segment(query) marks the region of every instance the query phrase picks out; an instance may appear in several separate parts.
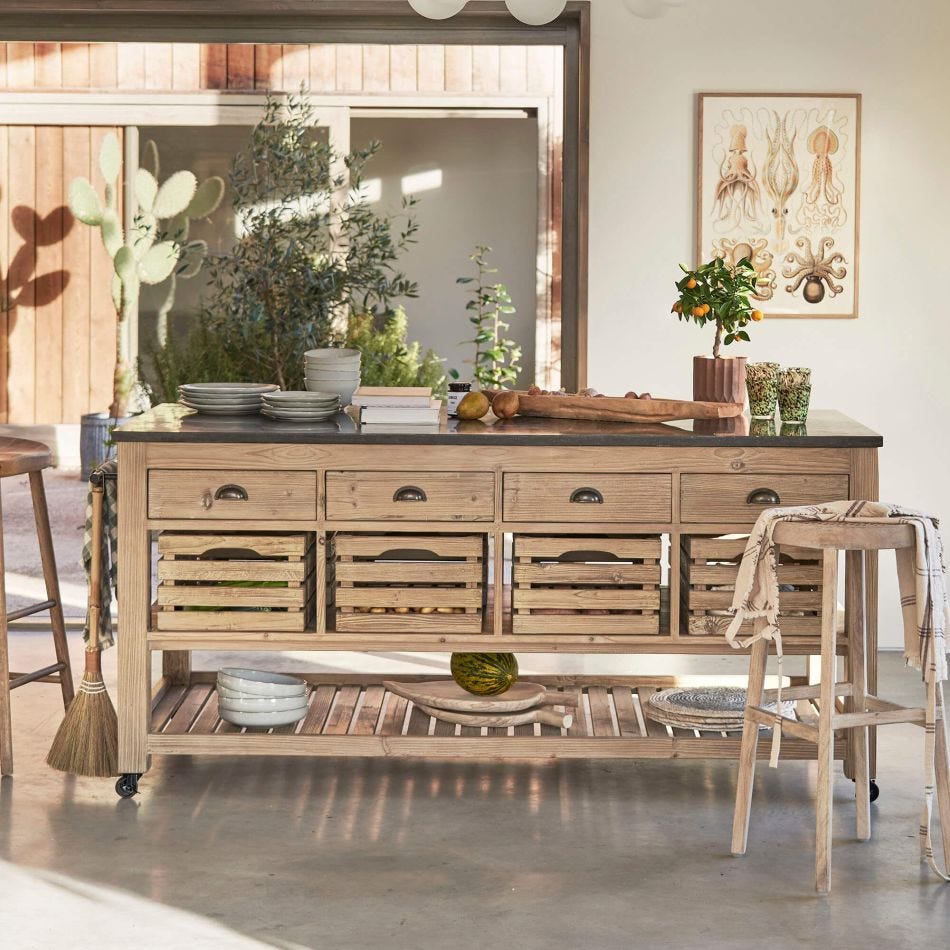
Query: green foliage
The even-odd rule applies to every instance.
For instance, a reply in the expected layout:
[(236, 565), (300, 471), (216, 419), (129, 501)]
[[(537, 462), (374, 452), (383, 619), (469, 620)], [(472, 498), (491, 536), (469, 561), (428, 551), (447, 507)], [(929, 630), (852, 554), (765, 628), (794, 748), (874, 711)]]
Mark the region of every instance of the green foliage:
[[(516, 382), (522, 368), (520, 364), (522, 349), (517, 342), (502, 336), (511, 326), (501, 318), (514, 314), (516, 310), (506, 286), (501, 283), (490, 283), (488, 278), (499, 270), (488, 265), (487, 256), (493, 249), (484, 245), (478, 245), (469, 259), (476, 265), (477, 277), (458, 277), (457, 284), (471, 284), (471, 299), (466, 306), (469, 322), (474, 326), (475, 338), (464, 342), (476, 346), (473, 361), (473, 376), (482, 389), (502, 388)], [(453, 370), (452, 375), (457, 378), (458, 372)]]
[(385, 317), (375, 317), (371, 314), (353, 315), (349, 321), (346, 346), (362, 350), (361, 384), (368, 386), (430, 386), (436, 394), (444, 396), (446, 389), (446, 378), (441, 359), (430, 349), (422, 356), (419, 342), (407, 343), (408, 322), (405, 312), (401, 307)]
[[(113, 262), (111, 288), (118, 324), (116, 365), (110, 414), (119, 417), (126, 415), (133, 377), (124, 360), (129, 319), (137, 313), (140, 286), (159, 284), (171, 277), (185, 247), (160, 232), (160, 219), (176, 216), (184, 212), (194, 198), (198, 186), (194, 175), (187, 171), (178, 172), (162, 184), (146, 169), (137, 170), (133, 184), (139, 209), (129, 233), (125, 234), (119, 219), (117, 203), (118, 182), (122, 167), (121, 147), (116, 136), (109, 132), (102, 141), (99, 156), (99, 168), (104, 181), (102, 199), (87, 179), (80, 177), (71, 182), (69, 190), (69, 206), (75, 217), (86, 225), (99, 228), (102, 241)], [(157, 176), (157, 151), (153, 148)]]
[(262, 118), (253, 131), (248, 147), (234, 158), (229, 177), (235, 216), (242, 234), (227, 253), (207, 257), (210, 286), (204, 301), (208, 324), (237, 355), (253, 349), (256, 371), (247, 378), (272, 380), (285, 389), (303, 386), (303, 355), (306, 350), (338, 343), (349, 312), (377, 314), (391, 311), (393, 300), (417, 296), (417, 287), (395, 268), (400, 253), (413, 241), (417, 226), (411, 211), (415, 199), (405, 198), (400, 214), (376, 213), (361, 192), (363, 169), (379, 147), (377, 142), (343, 157), (314, 132), (315, 116), (307, 94), (286, 98), (269, 97)]
[(680, 264), (684, 275), (676, 284), (679, 296), (672, 309), (680, 321), (691, 320), (701, 326), (709, 322), (714, 323), (716, 327), (713, 356), (719, 358), (721, 343), (728, 345), (738, 340), (748, 342), (750, 338), (744, 328), (751, 321), (762, 320), (762, 312), (754, 309), (748, 298), (756, 291), (756, 272), (750, 261), (745, 257), (732, 267), (721, 258), (717, 257), (693, 271)]

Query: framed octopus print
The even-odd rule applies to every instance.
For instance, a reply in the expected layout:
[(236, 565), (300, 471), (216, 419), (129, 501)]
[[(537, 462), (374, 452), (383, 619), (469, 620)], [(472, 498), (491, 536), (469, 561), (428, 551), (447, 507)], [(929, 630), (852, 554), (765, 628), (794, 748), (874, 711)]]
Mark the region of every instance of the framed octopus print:
[(860, 94), (703, 93), (699, 95), (698, 262), (718, 256), (733, 264), (747, 257), (755, 267), (760, 308), (772, 317), (800, 317), (849, 318), (858, 316), (860, 133)]

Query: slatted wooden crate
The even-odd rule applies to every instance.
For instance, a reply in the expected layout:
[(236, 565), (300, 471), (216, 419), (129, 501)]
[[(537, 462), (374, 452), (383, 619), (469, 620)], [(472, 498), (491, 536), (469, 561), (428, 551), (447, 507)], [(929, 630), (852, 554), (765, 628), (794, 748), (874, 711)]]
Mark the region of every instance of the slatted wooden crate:
[(280, 534), (234, 533), (209, 534), (165, 531), (158, 536), (158, 584), (155, 620), (157, 630), (262, 631), (303, 632), (315, 615), (315, 535), (308, 533)]
[(662, 537), (545, 536), (516, 535), (513, 540), (512, 633), (574, 633), (659, 634)]
[(488, 545), (487, 536), (482, 534), (419, 534), (399, 533), (367, 534), (339, 532), (331, 539), (331, 597), (334, 605), (335, 627), (338, 632), (394, 633), (413, 632), (481, 633), (487, 593)]
[[(682, 540), (681, 575), (681, 615), (685, 618), (686, 632), (696, 636), (723, 635), (731, 619), (730, 611), (739, 566), (748, 538), (684, 536)], [(780, 550), (778, 571), (781, 631), (786, 636), (818, 636), (820, 632), (822, 563), (820, 554), (809, 549), (786, 547)], [(751, 632), (752, 623), (745, 623), (742, 632)]]

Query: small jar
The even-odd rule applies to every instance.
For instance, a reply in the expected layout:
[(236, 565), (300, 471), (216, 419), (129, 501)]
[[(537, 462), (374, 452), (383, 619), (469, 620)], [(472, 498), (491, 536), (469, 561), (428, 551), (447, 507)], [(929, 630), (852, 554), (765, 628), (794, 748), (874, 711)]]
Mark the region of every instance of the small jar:
[(447, 408), (447, 414), (449, 418), (457, 417), (458, 413), (458, 407), (464, 396), (473, 390), (471, 382), (453, 382), (448, 385)]

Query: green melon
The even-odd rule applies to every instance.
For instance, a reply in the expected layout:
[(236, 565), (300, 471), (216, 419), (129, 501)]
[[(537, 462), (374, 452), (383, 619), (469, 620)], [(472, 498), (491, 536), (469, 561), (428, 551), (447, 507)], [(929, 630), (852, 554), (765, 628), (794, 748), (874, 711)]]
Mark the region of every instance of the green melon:
[(495, 696), (505, 692), (518, 680), (518, 665), (515, 655), (510, 653), (453, 653), (451, 659), (451, 673), (456, 683), (471, 694), (482, 696)]

